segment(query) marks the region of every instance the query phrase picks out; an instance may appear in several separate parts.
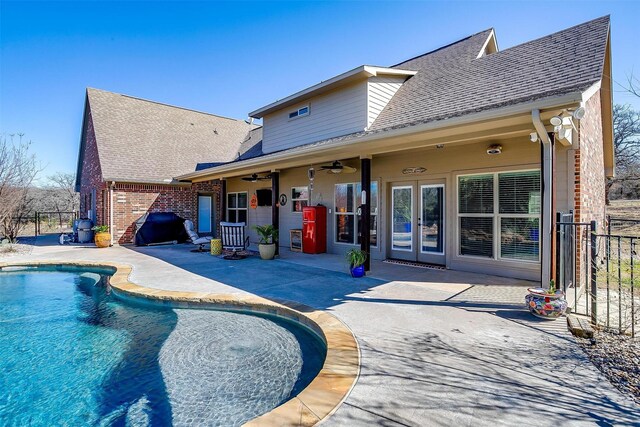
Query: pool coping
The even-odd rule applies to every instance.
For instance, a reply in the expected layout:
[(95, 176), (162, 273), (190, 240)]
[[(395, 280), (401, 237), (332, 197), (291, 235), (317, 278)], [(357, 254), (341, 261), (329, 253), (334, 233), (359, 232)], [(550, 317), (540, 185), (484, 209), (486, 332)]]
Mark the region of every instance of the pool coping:
[(314, 330), (324, 339), (327, 349), (325, 361), (321, 370), (308, 386), (295, 396), (268, 412), (245, 423), (246, 426), (312, 426), (324, 420), (334, 413), (345, 400), (357, 382), (360, 370), (360, 350), (353, 332), (341, 321), (331, 314), (297, 302), (278, 299), (268, 299), (248, 294), (235, 294), (171, 291), (137, 285), (128, 279), (133, 269), (132, 265), (110, 262), (92, 262), (78, 261), (68, 262), (35, 260), (22, 262), (0, 261), (0, 268), (16, 266), (48, 266), (98, 268), (114, 268), (110, 281), (110, 286), (115, 292), (126, 296), (162, 302), (169, 304), (178, 303), (177, 307), (213, 306), (222, 310), (243, 310), (282, 317), (299, 323)]

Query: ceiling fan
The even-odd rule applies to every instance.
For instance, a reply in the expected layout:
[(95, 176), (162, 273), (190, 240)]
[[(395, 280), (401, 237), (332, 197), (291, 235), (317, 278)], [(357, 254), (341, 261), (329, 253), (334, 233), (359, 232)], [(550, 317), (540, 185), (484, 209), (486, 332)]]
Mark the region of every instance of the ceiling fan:
[(357, 171), (357, 169), (352, 167), (343, 165), (340, 161), (335, 161), (330, 165), (321, 166), (321, 170), (326, 170), (327, 172), (336, 174), (343, 173), (353, 173)]
[(269, 175), (262, 177), (261, 177), (254, 173), (249, 177), (242, 177), (241, 179), (245, 181), (252, 182), (256, 182), (260, 180), (267, 180), (271, 178), (271, 176)]

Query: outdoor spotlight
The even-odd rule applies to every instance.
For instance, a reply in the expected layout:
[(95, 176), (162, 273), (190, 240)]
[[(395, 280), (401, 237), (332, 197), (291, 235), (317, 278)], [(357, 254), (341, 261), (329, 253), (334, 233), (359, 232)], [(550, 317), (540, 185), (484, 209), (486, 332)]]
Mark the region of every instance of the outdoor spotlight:
[(537, 132), (531, 132), (530, 135), (530, 141), (535, 143), (536, 142), (538, 141), (538, 136)]
[(501, 154), (502, 148), (502, 146), (497, 144), (496, 145), (492, 145), (487, 148), (487, 154), (492, 155), (494, 155)]
[(558, 126), (562, 124), (562, 118), (558, 116), (554, 116), (550, 119), (550, 123), (554, 126)]
[(574, 119), (580, 120), (584, 117), (586, 113), (586, 109), (582, 106), (579, 106), (579, 107), (572, 111), (571, 113)]

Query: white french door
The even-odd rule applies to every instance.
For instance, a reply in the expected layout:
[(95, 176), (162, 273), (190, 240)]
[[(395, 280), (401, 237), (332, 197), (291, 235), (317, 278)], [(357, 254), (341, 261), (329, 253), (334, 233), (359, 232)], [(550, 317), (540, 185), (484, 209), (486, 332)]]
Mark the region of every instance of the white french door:
[(393, 182), (390, 187), (390, 252), (392, 258), (429, 263), (445, 264), (445, 186), (443, 182), (432, 181)]

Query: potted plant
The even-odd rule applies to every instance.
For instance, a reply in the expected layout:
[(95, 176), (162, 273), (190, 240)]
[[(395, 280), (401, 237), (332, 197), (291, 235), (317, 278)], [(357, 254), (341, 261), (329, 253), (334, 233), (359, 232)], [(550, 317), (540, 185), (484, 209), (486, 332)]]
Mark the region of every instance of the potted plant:
[(548, 289), (538, 288), (532, 288), (528, 289), (529, 293), (525, 298), (526, 303), (529, 310), (534, 316), (544, 319), (550, 320), (554, 320), (564, 314), (567, 308), (568, 304), (565, 298), (565, 294), (562, 290), (557, 290), (555, 284), (554, 280), (551, 280)]
[(260, 237), (260, 241), (258, 246), (260, 255), (263, 260), (272, 260), (275, 256), (276, 248), (276, 244), (278, 237), (278, 230), (273, 227), (270, 223), (269, 225), (260, 226), (260, 225), (252, 227), (257, 232)]
[(349, 263), (351, 275), (355, 278), (362, 277), (365, 275), (365, 271), (364, 264), (367, 258), (367, 253), (362, 250), (353, 248), (347, 252), (347, 259)]
[(101, 225), (99, 226), (95, 226), (91, 229), (95, 232), (94, 241), (98, 248), (105, 248), (111, 246), (111, 235), (109, 231), (109, 226), (105, 225)]

